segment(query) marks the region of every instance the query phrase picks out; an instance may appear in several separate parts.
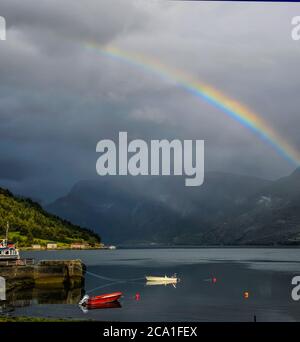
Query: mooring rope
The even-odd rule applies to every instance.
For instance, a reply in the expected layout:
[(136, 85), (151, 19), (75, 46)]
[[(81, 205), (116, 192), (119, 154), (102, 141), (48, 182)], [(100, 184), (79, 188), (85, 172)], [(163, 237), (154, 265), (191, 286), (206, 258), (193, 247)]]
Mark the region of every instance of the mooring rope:
[(110, 283), (99, 286), (96, 287), (87, 291), (86, 292), (86, 293), (90, 293), (96, 290), (97, 290), (108, 287), (118, 284), (126, 283), (131, 282), (136, 282), (139, 280), (145, 279), (145, 277), (136, 278), (130, 279), (122, 279), (112, 278), (101, 276), (97, 274), (86, 270), (86, 274), (90, 275), (102, 280), (111, 281)]
[(95, 277), (99, 279), (110, 281), (111, 281), (115, 282), (122, 281), (121, 279), (113, 278), (111, 278), (103, 276), (100, 275), (86, 270), (85, 273)]
[(95, 273), (88, 271), (84, 271), (88, 274), (97, 278), (104, 280), (115, 282), (132, 282), (140, 280), (145, 279), (145, 277), (142, 277), (130, 279), (124, 279), (112, 278), (101, 276)]
[(86, 291), (87, 294), (99, 289), (106, 288), (104, 287), (108, 287), (118, 284), (122, 283), (120, 282), (114, 282), (100, 286), (98, 286), (90, 290)]

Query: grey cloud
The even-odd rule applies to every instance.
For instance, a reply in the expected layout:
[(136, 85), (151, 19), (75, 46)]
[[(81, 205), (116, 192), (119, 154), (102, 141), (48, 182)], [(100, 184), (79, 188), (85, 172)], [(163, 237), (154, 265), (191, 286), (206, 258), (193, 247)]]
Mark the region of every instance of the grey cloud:
[[(18, 192), (51, 198), (63, 193), (77, 180), (95, 176), (96, 142), (103, 138), (116, 139), (119, 130), (127, 130), (131, 138), (206, 139), (206, 169), (243, 173), (270, 178), (278, 177), (291, 171), (293, 167), (252, 133), (217, 109), (188, 93), (172, 80), (166, 80), (142, 68), (102, 55), (99, 50), (87, 48), (84, 42), (95, 41), (100, 45), (111, 43), (128, 51), (139, 52), (153, 57), (165, 64), (185, 71), (242, 102), (261, 115), (294, 146), (300, 146), (298, 130), (300, 98), (296, 95), (299, 88), (299, 45), (290, 39), (290, 19), (300, 11), (300, 5), (260, 4), (230, 4), (209, 3), (121, 0), (103, 1), (75, 1), (0, 0), (0, 14), (8, 18), (8, 40), (0, 44), (0, 146), (8, 152), (11, 168), (25, 158), (32, 167), (28, 166), (25, 175), (13, 176), (20, 182), (4, 183)], [(31, 172), (35, 179), (27, 177)]]
[(92, 40), (96, 39), (99, 43), (103, 43), (107, 42), (118, 35), (127, 33), (134, 29), (142, 28), (147, 18), (147, 14), (141, 6), (136, 6), (134, 2), (129, 1), (127, 2), (120, 0), (104, 1), (90, 0), (75, 2), (71, 0), (58, 1), (58, 0), (45, 1), (29, 0), (21, 2), (17, 0), (2, 0), (0, 5), (1, 13), (6, 17), (9, 29), (18, 29), (29, 33), (33, 39), (39, 37), (38, 42), (41, 44), (48, 32), (48, 38), (52, 37), (59, 43), (57, 37), (75, 40), (91, 39)]
[(35, 176), (33, 172), (32, 164), (19, 160), (1, 159), (0, 162), (0, 179), (3, 180), (7, 180), (19, 182), (31, 177)]

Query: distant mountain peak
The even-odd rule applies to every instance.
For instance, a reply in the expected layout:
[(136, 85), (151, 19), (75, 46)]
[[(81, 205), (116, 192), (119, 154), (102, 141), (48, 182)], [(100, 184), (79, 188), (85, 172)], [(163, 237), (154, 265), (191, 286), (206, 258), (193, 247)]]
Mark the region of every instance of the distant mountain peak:
[(120, 243), (136, 241), (147, 241), (165, 243), (171, 243), (175, 241), (189, 243), (194, 243), (194, 237), (201, 236), (203, 231), (231, 215), (241, 211), (248, 198), (267, 186), (271, 186), (272, 182), (254, 177), (220, 172), (206, 172), (204, 185), (192, 190), (184, 186), (179, 177), (127, 177), (119, 176), (81, 181), (74, 185), (68, 194), (47, 206), (47, 210), (53, 213), (80, 225), (87, 225), (99, 233), (105, 241), (112, 243)]
[(296, 168), (292, 173), (291, 176), (293, 176), (300, 177), (300, 167)]

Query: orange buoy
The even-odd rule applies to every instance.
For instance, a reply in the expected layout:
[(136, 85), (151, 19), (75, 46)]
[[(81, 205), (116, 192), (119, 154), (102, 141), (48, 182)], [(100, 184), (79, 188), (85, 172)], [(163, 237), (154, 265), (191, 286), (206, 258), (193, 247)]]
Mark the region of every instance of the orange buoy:
[(249, 298), (249, 293), (250, 292), (246, 291), (244, 293), (244, 298), (247, 299)]

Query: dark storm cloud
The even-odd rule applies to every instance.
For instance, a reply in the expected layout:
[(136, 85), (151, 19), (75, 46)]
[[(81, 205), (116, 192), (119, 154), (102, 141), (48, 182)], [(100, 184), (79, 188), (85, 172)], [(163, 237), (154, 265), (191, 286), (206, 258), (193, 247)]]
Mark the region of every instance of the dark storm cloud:
[(2, 0), (0, 5), (1, 13), (7, 20), (8, 28), (12, 30), (16, 29), (25, 32), (29, 32), (32, 39), (37, 39), (39, 43), (45, 42), (45, 48), (49, 42), (47, 38), (51, 40), (51, 36), (55, 40), (54, 44), (58, 44), (57, 36), (78, 40), (87, 39), (96, 40), (100, 43), (104, 43), (109, 41), (118, 35), (125, 34), (134, 29), (139, 29), (143, 27), (147, 19), (141, 7), (134, 6), (130, 1), (127, 2), (118, 0), (106, 1), (89, 0), (75, 2), (71, 0), (58, 1), (58, 0), (45, 1), (29, 0), (24, 1), (12, 0)]
[(3, 180), (17, 181), (17, 182), (25, 180), (30, 177), (35, 176), (32, 172), (32, 166), (33, 165), (28, 162), (23, 162), (18, 160), (0, 159), (0, 179)]
[[(231, 4), (124, 0), (98, 1), (76, 1), (0, 0), (0, 14), (6, 17), (8, 26), (7, 41), (0, 44), (0, 143), (3, 161), (10, 161), (3, 171), (6, 184), (18, 192), (48, 199), (64, 193), (77, 180), (95, 176), (96, 142), (103, 138), (116, 139), (119, 131), (126, 130), (131, 138), (159, 138), (206, 139), (206, 168), (273, 178), (292, 171), (293, 167), (250, 132), (215, 108), (185, 92), (172, 80), (163, 79), (140, 68), (103, 56), (99, 51), (88, 48), (85, 42), (94, 41), (101, 45), (111, 43), (127, 50), (140, 52), (154, 57), (167, 65), (181, 69), (210, 84), (247, 105), (262, 116), (293, 145), (300, 146), (300, 140), (298, 132), (300, 99), (296, 90), (300, 87), (299, 69), (300, 45), (290, 40), (290, 19), (300, 11), (300, 5), (258, 4)], [(25, 159), (26, 167), (20, 166)]]

